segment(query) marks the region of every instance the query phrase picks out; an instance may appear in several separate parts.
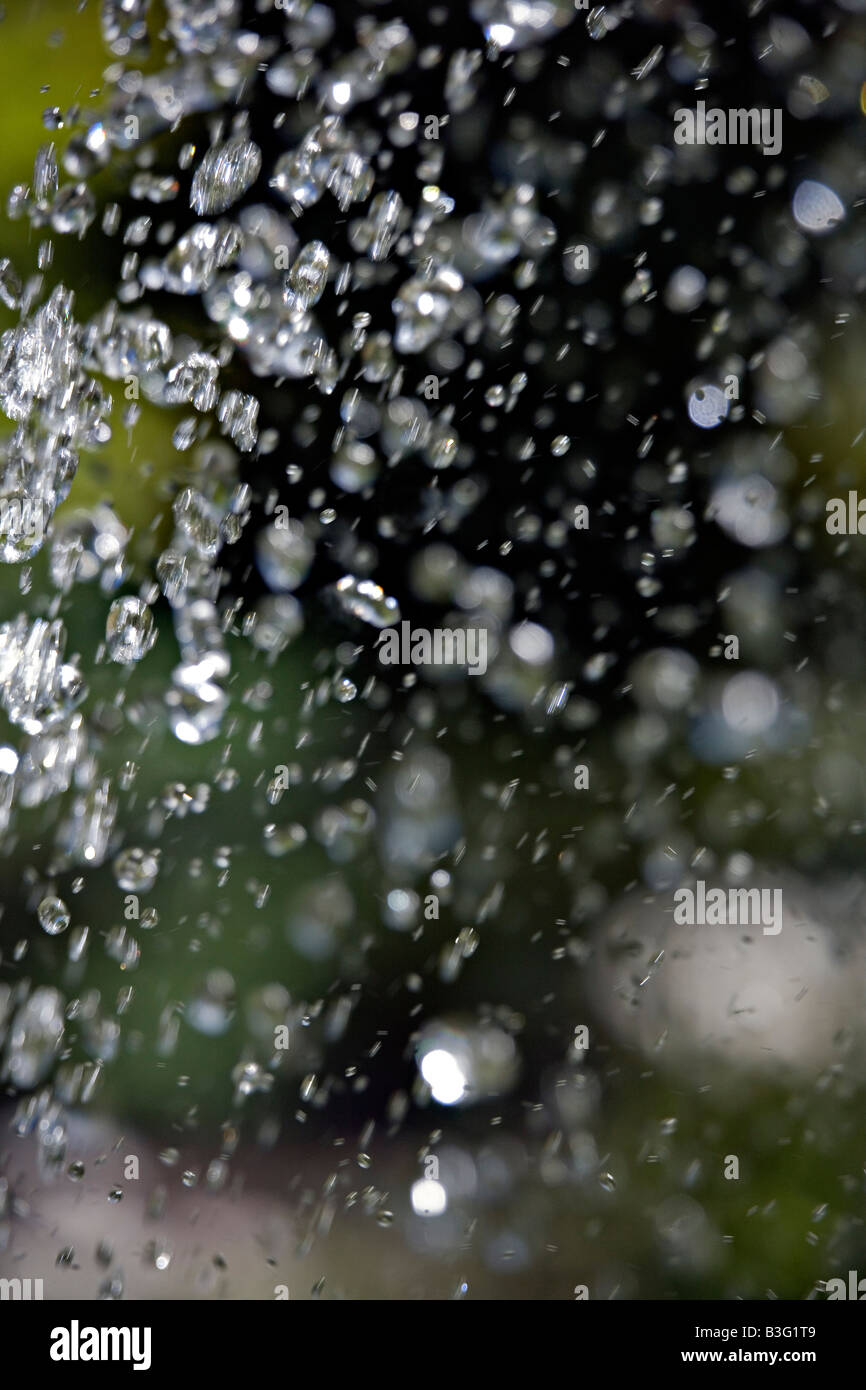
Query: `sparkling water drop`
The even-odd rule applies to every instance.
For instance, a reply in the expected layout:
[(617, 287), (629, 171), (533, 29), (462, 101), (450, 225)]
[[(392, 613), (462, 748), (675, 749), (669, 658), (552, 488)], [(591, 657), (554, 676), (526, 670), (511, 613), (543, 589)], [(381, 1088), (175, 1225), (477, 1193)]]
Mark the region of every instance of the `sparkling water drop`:
[(55, 936), (65, 931), (69, 926), (71, 919), (69, 911), (65, 903), (57, 897), (46, 897), (40, 901), (37, 912), (38, 919), (41, 927), (49, 935)]
[(575, 17), (575, 8), (571, 0), (472, 0), (471, 9), (472, 16), (483, 28), (486, 39), (504, 51), (516, 51), (544, 41), (564, 29)]
[(396, 600), (384, 593), (380, 586), (369, 580), (347, 574), (333, 586), (330, 592), (339, 610), (376, 628), (383, 629), (400, 621), (400, 611)]
[(303, 248), (289, 271), (287, 281), (287, 291), (292, 303), (302, 310), (308, 310), (321, 299), (326, 286), (330, 261), (330, 254), (326, 246), (320, 241), (313, 241)]
[(236, 137), (213, 147), (206, 153), (193, 178), (190, 196), (190, 205), (199, 216), (223, 212), (235, 203), (255, 182), (261, 170), (262, 156), (258, 145), (248, 138)]
[(116, 600), (112, 603), (106, 623), (106, 643), (112, 660), (123, 665), (132, 665), (138, 662), (152, 649), (157, 637), (157, 631), (151, 610), (141, 599), (127, 596)]
[(160, 861), (159, 852), (130, 847), (121, 852), (113, 862), (112, 866), (115, 880), (119, 888), (129, 893), (146, 893), (153, 887), (159, 873)]

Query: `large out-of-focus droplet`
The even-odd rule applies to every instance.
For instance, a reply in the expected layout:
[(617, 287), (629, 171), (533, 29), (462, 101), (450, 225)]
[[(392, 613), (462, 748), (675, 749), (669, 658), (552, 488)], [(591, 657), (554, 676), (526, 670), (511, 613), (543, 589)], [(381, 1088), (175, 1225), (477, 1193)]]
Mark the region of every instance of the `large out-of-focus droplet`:
[(290, 592), (299, 586), (307, 576), (314, 557), (314, 547), (302, 524), (288, 517), (283, 524), (277, 521), (258, 533), (255, 544), (256, 560), (260, 573), (272, 590), (276, 592)]
[(119, 664), (132, 665), (141, 660), (152, 648), (156, 640), (157, 632), (150, 608), (140, 599), (127, 596), (112, 602), (106, 625), (106, 642), (111, 659)]

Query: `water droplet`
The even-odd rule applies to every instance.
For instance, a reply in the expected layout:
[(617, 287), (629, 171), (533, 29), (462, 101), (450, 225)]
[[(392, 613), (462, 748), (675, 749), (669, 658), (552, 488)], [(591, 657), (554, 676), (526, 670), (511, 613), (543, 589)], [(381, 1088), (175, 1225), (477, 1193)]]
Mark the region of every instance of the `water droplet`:
[(386, 596), (383, 590), (371, 580), (360, 579), (351, 574), (340, 579), (329, 591), (340, 611), (380, 629), (390, 626), (400, 621), (400, 611), (395, 598)]
[(67, 929), (71, 920), (69, 910), (61, 899), (54, 897), (46, 897), (39, 903), (37, 914), (40, 925), (48, 935), (58, 935)]
[(472, 16), (482, 27), (487, 40), (503, 51), (516, 51), (542, 42), (564, 29), (575, 17), (573, 4), (569, 0), (508, 0), (472, 0), (471, 9)]
[(122, 665), (131, 665), (141, 660), (152, 648), (156, 640), (157, 632), (151, 610), (142, 600), (131, 597), (124, 597), (112, 602), (106, 625), (106, 643), (112, 660)]
[(832, 188), (815, 180), (805, 180), (798, 185), (793, 196), (792, 207), (793, 216), (800, 227), (805, 231), (819, 234), (831, 231), (845, 216), (845, 209), (841, 200)]
[(330, 262), (330, 254), (326, 246), (320, 241), (313, 241), (304, 247), (290, 269), (287, 280), (287, 294), (291, 303), (302, 310), (307, 310), (318, 302), (325, 290)]
[(113, 862), (113, 872), (118, 888), (131, 893), (146, 893), (153, 887), (159, 872), (160, 860), (159, 851), (130, 848), (121, 852)]
[(189, 204), (199, 216), (223, 212), (235, 203), (255, 182), (261, 170), (262, 158), (260, 149), (252, 140), (241, 137), (235, 137), (208, 150), (193, 177)]
[(289, 517), (283, 526), (275, 522), (257, 534), (255, 546), (257, 565), (262, 576), (271, 589), (278, 592), (286, 592), (297, 588), (306, 577), (311, 567), (314, 555), (314, 547), (302, 524)]

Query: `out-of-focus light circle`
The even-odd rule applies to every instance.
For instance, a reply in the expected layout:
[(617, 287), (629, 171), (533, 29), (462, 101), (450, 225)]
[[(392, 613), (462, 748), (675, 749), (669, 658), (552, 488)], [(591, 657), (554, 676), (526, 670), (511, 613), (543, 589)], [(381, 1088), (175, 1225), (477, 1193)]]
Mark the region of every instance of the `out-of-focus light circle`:
[(4, 746), (0, 748), (0, 774), (13, 775), (17, 769), (19, 760), (18, 755), (11, 747)]
[(435, 1217), (443, 1214), (447, 1207), (447, 1192), (441, 1183), (433, 1179), (423, 1178), (413, 1183), (410, 1192), (410, 1199), (413, 1210), (416, 1214), (426, 1217)]
[(672, 312), (683, 313), (690, 312), (698, 307), (705, 295), (707, 283), (706, 276), (697, 268), (691, 265), (683, 265), (673, 272), (669, 280), (664, 293), (665, 304)]
[(704, 385), (695, 389), (691, 394), (688, 401), (688, 414), (693, 423), (704, 430), (717, 427), (728, 416), (729, 402), (723, 391), (715, 385)]
[(784, 536), (788, 528), (788, 518), (780, 506), (777, 488), (761, 474), (752, 474), (746, 477), (729, 479), (723, 482), (714, 490), (710, 502), (709, 514), (721, 528), (740, 543), (755, 548), (773, 545)]
[(464, 1097), (467, 1087), (467, 1080), (455, 1057), (450, 1053), (440, 1048), (425, 1054), (421, 1060), (420, 1066), (421, 1074), (430, 1088), (434, 1100), (441, 1104), (451, 1105), (459, 1103)]
[(778, 692), (774, 683), (766, 677), (756, 672), (743, 672), (730, 679), (725, 686), (722, 696), (722, 710), (724, 718), (731, 728), (746, 734), (759, 734), (770, 728), (777, 718), (780, 703)]
[(830, 230), (845, 217), (845, 208), (838, 196), (828, 185), (812, 180), (805, 180), (796, 189), (792, 203), (792, 211), (796, 222), (803, 230), (815, 233), (823, 233)]
[(554, 643), (551, 634), (544, 628), (532, 622), (522, 622), (513, 628), (509, 635), (509, 645), (518, 658), (530, 665), (544, 665), (552, 659), (554, 654)]

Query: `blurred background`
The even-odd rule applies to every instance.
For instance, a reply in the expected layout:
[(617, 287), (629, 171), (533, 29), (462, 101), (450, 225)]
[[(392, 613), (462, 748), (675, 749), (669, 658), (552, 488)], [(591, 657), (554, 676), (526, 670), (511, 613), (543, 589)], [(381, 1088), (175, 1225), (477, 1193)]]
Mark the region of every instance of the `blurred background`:
[[(24, 350), (9, 338), (60, 283), (73, 291), (107, 425), (78, 441), (76, 473), (38, 552), (0, 567), (0, 740), (19, 760), (0, 851), (1, 1277), (43, 1277), (48, 1298), (823, 1298), (823, 1282), (864, 1263), (864, 1145), (864, 561), (862, 537), (827, 534), (825, 502), (864, 485), (865, 15), (862, 4), (734, 6), (725, 15), (675, 3), (575, 8), (545, 0), (525, 24), (511, 0), (401, 12), (400, 6), (151, 4), (145, 45), (97, 4), (12, 2), (0, 26), (2, 240), (0, 365), (11, 382)], [(154, 269), (192, 226), (190, 177), (242, 110), (265, 172), (226, 212), (246, 233), (243, 293), (268, 285), (262, 207), (333, 249), (318, 325), (352, 367), (294, 372), (260, 323), (236, 329), (219, 294), (242, 303), (229, 276), (185, 294)], [(60, 735), (15, 717), (16, 619), (60, 619), (88, 687)], [(374, 171), (371, 186), (297, 208), (268, 181), (274, 165), (328, 111), (345, 122)], [(383, 669), (373, 647), (388, 595), (417, 626), (473, 621), (492, 633), (486, 676)], [(673, 110), (696, 101), (783, 111), (783, 152), (673, 145)], [(694, 881), (783, 890), (784, 930), (675, 926), (672, 893)], [(165, 378), (195, 350), (218, 358), (221, 385), (260, 401), (255, 448), (173, 398)], [(396, 338), (394, 300), (427, 256), (460, 266), (466, 287), (429, 343)], [(360, 203), (395, 188), (410, 211), (450, 199), (428, 226), (418, 212), (392, 262), (339, 279), (363, 244)], [(223, 517), (211, 616), (190, 615), (176, 576), (205, 552), (175, 502), (190, 487)], [(158, 637), (139, 664), (108, 659), (105, 621), (119, 595), (145, 599)], [(123, 117), (160, 73), (189, 107), (123, 148)], [(224, 697), (213, 719), (173, 674), (210, 644)], [(165, 324), (174, 345), (152, 362), (126, 346), (116, 311)], [(12, 387), (4, 392), (3, 496), (10, 495), (22, 445)], [(258, 541), (281, 503), (305, 530), (294, 551)], [(41, 206), (33, 190), (51, 142), (63, 183)], [(380, 589), (342, 602), (333, 587), (346, 574)], [(430, 150), (419, 133), (426, 113), (449, 114)], [(411, 38), (369, 37), (402, 19)]]

